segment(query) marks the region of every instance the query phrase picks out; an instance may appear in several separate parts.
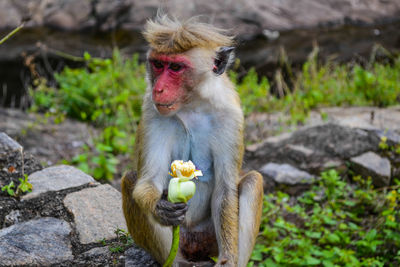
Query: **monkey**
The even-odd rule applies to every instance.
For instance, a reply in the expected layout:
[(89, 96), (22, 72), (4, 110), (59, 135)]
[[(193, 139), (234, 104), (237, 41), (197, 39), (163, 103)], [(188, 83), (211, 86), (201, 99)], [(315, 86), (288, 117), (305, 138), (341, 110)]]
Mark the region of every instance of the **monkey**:
[[(233, 59), (234, 37), (229, 35), (223, 30), (206, 23), (202, 23), (193, 18), (183, 21), (164, 15), (158, 15), (155, 19), (147, 21), (143, 34), (149, 46), (146, 63), (147, 72), (146, 76), (147, 86), (143, 101), (141, 118), (136, 135), (132, 171), (124, 175), (121, 182), (123, 210), (129, 232), (136, 243), (147, 251), (162, 265), (169, 254), (172, 238), (172, 226), (180, 225), (180, 244), (178, 253), (173, 266), (246, 266), (251, 254), (259, 229), (262, 211), (263, 191), (261, 174), (255, 171), (240, 175), (244, 150), (243, 138), (244, 118), (237, 92), (226, 74), (226, 70)], [(167, 190), (170, 177), (168, 173), (170, 165), (173, 160), (191, 160), (204, 175), (195, 179), (197, 193), (186, 203), (171, 203), (166, 200)], [(218, 257), (215, 263), (210, 257)]]

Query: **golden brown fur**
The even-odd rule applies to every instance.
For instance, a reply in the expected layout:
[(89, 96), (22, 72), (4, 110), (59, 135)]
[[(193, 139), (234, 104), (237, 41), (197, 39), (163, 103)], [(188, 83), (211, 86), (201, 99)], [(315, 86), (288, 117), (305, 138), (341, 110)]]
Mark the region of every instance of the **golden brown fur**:
[(151, 48), (160, 53), (164, 53), (168, 54), (175, 53), (181, 53), (196, 47), (212, 49), (215, 49), (222, 46), (231, 46), (234, 44), (233, 37), (223, 34), (224, 30), (212, 26), (208, 24), (198, 22), (193, 18), (183, 22), (181, 22), (176, 19), (171, 19), (165, 15), (160, 15), (154, 20), (149, 20), (145, 26), (143, 34), (145, 38), (150, 45)]
[[(146, 212), (142, 212), (145, 210), (138, 206), (137, 202), (133, 201), (132, 193), (137, 181), (137, 176), (136, 172), (127, 172), (123, 177), (121, 183), (122, 199), (124, 215), (126, 220), (128, 229), (130, 234), (135, 241), (135, 243), (139, 245), (149, 252), (155, 257), (158, 262), (162, 262), (165, 260), (164, 256), (159, 252), (163, 250), (161, 242), (157, 242), (157, 236), (155, 236), (156, 232), (155, 233), (154, 225), (149, 222)], [(141, 231), (134, 231), (135, 228), (136, 230), (140, 224)]]

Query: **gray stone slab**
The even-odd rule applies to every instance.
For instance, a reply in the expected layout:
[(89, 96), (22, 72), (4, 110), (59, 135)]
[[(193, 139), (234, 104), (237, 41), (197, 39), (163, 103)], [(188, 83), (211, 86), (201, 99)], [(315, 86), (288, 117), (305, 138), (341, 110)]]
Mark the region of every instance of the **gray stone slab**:
[(305, 184), (312, 182), (314, 177), (310, 174), (304, 171), (298, 169), (288, 164), (284, 164), (268, 163), (261, 168), (260, 171), (266, 179), (271, 179), (275, 182), (279, 184), (286, 184), (290, 185)]
[(139, 247), (133, 246), (125, 251), (125, 267), (149, 267), (160, 266), (152, 257), (151, 255)]
[(8, 226), (11, 225), (15, 224), (19, 222), (22, 216), (19, 210), (11, 210), (10, 213), (5, 216), (3, 224)]
[(288, 158), (290, 158), (294, 160), (296, 162), (306, 162), (310, 161), (311, 158), (315, 152), (311, 149), (301, 145), (288, 144), (286, 147), (286, 153), (288, 156)]
[(400, 144), (400, 135), (395, 132), (396, 131), (388, 130), (383, 130), (377, 129), (379, 130), (374, 130), (375, 134), (381, 139), (382, 137), (386, 137), (387, 141), (387, 144), (390, 146), (394, 146), (398, 144)]
[(103, 239), (107, 240), (112, 239), (117, 237), (114, 232), (117, 228), (127, 230), (125, 221), (122, 210), (122, 201), (120, 192), (119, 192), (110, 185), (101, 185), (96, 187), (84, 189), (80, 191), (68, 194), (64, 200), (64, 204), (70, 212), (74, 215), (76, 227), (79, 234), (80, 242), (84, 244), (93, 243)]
[(387, 186), (390, 184), (391, 174), (391, 165), (389, 159), (383, 158), (376, 154), (372, 152), (367, 152), (359, 156), (351, 158), (352, 167), (356, 173), (356, 174), (360, 174), (366, 177), (371, 176), (372, 179), (375, 186), (381, 187), (382, 186)]
[(111, 252), (108, 246), (104, 246), (106, 247), (97, 247), (90, 249), (90, 250), (83, 253), (82, 256), (86, 258), (92, 258), (105, 257), (109, 257), (111, 254)]
[(71, 231), (70, 225), (66, 222), (62, 220), (48, 217), (17, 224), (0, 230), (0, 266), (18, 266), (22, 265), (37, 266), (46, 266), (59, 263), (64, 261), (73, 259), (70, 240), (68, 238)]
[(23, 149), (23, 147), (17, 142), (10, 137), (5, 133), (4, 132), (0, 132), (0, 153), (15, 151), (22, 151)]
[(27, 199), (31, 199), (39, 196), (44, 193), (51, 191), (57, 191), (80, 186), (86, 184), (96, 181), (92, 177), (77, 169), (71, 166), (63, 165), (58, 166), (50, 167), (34, 173), (29, 176), (29, 181), (33, 186), (33, 190), (22, 198), (23, 200)]

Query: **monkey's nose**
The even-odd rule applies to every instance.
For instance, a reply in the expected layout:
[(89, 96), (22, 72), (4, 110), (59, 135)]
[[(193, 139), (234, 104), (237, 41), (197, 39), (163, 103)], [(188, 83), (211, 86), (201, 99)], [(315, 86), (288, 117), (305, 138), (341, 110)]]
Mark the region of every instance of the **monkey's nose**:
[(160, 87), (156, 87), (155, 90), (156, 93), (163, 93), (164, 89), (162, 86), (158, 86)]

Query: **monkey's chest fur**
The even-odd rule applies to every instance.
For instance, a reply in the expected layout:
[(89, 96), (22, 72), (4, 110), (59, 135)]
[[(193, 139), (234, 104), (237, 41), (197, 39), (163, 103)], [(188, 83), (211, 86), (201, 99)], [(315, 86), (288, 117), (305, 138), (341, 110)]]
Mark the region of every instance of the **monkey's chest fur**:
[(203, 175), (193, 180), (196, 184), (196, 192), (192, 199), (188, 202), (189, 208), (186, 214), (185, 221), (181, 228), (181, 249), (186, 258), (195, 261), (202, 260), (206, 260), (208, 255), (214, 255), (218, 251), (214, 228), (211, 218), (211, 199), (214, 186), (214, 170), (212, 153), (212, 149), (210, 145), (210, 139), (213, 133), (214, 127), (214, 120), (213, 116), (202, 113), (188, 112), (190, 113), (181, 113), (176, 117), (177, 121), (177, 135), (176, 144), (173, 149), (172, 158), (174, 160), (178, 159), (186, 161), (190, 160), (195, 164), (196, 168), (202, 171)]

